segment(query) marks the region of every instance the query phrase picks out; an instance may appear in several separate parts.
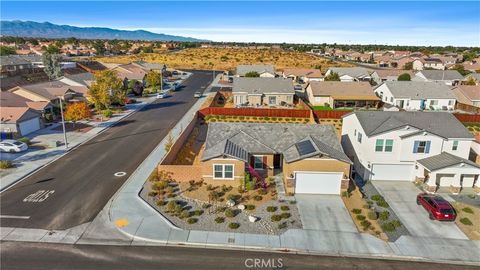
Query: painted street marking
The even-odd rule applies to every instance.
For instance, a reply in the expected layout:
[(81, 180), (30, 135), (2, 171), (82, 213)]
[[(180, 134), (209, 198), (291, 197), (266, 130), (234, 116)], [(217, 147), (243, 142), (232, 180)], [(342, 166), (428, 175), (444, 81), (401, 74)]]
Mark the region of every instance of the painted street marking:
[(0, 218), (9, 219), (28, 219), (31, 217), (29, 216), (21, 216), (5, 215), (0, 215)]
[(125, 176), (126, 174), (126, 172), (118, 172), (114, 174), (114, 176), (119, 177)]
[(55, 192), (54, 190), (40, 190), (36, 192), (27, 196), (24, 200), (23, 198), (23, 202), (35, 202), (33, 203), (41, 202), (45, 201), (49, 196)]

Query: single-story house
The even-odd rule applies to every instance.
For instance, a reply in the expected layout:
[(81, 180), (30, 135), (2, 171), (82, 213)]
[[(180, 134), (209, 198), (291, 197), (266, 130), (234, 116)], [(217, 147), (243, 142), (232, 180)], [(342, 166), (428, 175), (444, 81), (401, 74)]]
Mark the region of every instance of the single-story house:
[(371, 78), (370, 74), (366, 68), (360, 67), (331, 67), (333, 68), (329, 68), (325, 74), (325, 78), (326, 77), (333, 73), (337, 73), (339, 76), (341, 81), (343, 82), (364, 81), (369, 81)]
[(434, 69), (439, 70), (445, 70), (447, 66), (443, 63), (441, 59), (435, 58), (418, 58), (420, 59), (415, 59), (413, 62), (413, 69), (416, 70)]
[(300, 83), (306, 83), (312, 81), (318, 81), (322, 80), (323, 76), (320, 70), (318, 69), (314, 69), (294, 68), (288, 68), (284, 70), (282, 74), (284, 78), (289, 78), (293, 79), (293, 81)]
[(295, 92), (292, 80), (283, 78), (271, 78), (259, 77), (255, 78), (241, 77), (234, 77), (232, 92), (235, 106), (284, 106), (293, 105), (293, 103)]
[(81, 72), (83, 73), (73, 74), (66, 74), (59, 80), (62, 82), (68, 85), (73, 86), (79, 86), (90, 87), (93, 81), (95, 81), (95, 78), (93, 74), (88, 72)]
[(478, 85), (480, 84), (480, 73), (471, 73), (467, 75), (466, 75), (463, 81), (468, 82), (466, 81), (473, 80), (477, 86)]
[(450, 86), (454, 86), (460, 83), (464, 78), (458, 71), (454, 70), (423, 70), (416, 73), (415, 72), (415, 77), (412, 78), (413, 81), (421, 81), (436, 82), (440, 82), (445, 83), (445, 84)]
[(4, 92), (0, 92), (0, 103), (1, 107), (23, 107), (21, 108), (27, 107), (32, 109), (42, 114), (43, 115), (48, 112), (52, 113), (53, 107), (50, 102), (42, 101), (33, 101), (16, 94), (6, 91), (2, 91)]
[(315, 106), (326, 106), (332, 108), (349, 108), (372, 107), (376, 107), (380, 101), (379, 97), (376, 96), (369, 82), (363, 82), (353, 83), (334, 81), (313, 81), (306, 87), (307, 96), (310, 103)]
[(422, 182), (426, 185), (426, 189), (431, 192), (435, 192), (442, 187), (448, 187), (454, 193), (459, 193), (464, 188), (472, 188), (477, 185), (480, 173), (480, 165), (477, 164), (469, 160), (452, 154), (447, 152), (443, 152), (437, 155), (418, 160), (417, 159), (416, 166), (417, 175), (423, 178)]
[(1, 119), (0, 119), (2, 138), (7, 137), (11, 135), (14, 137), (21, 137), (38, 130), (42, 127), (41, 114), (38, 112), (28, 107), (7, 107), (1, 106), (0, 111)]
[(205, 145), (205, 149), (201, 158), (202, 178), (207, 182), (240, 180), (244, 178), (245, 173), (249, 172), (261, 181), (266, 177), (273, 176), (282, 171), (287, 192), (322, 194), (339, 194), (342, 189), (347, 189), (350, 176), (350, 168), (351, 162), (343, 151), (333, 125), (291, 124), (256, 123), (236, 123), (219, 122), (215, 123), (209, 123)]
[(410, 70), (394, 69), (382, 69), (378, 70), (375, 70), (371, 75), (372, 79), (378, 84), (381, 84), (382, 82), (389, 81), (397, 81), (399, 76), (403, 74), (408, 74), (412, 77), (414, 76), (413, 72), (409, 71)]
[(10, 92), (23, 97), (32, 101), (50, 102), (56, 106), (58, 105), (58, 97), (68, 102), (69, 101), (75, 99), (83, 99), (87, 96), (88, 88), (84, 86), (72, 86), (64, 83), (60, 81), (49, 81), (51, 82), (46, 82), (34, 84), (18, 86), (11, 89), (8, 91)]
[(133, 64), (138, 66), (149, 71), (155, 71), (161, 73), (162, 73), (166, 72), (167, 68), (168, 67), (164, 64), (156, 63), (152, 63), (144, 61), (136, 61), (131, 64)]
[(399, 107), (400, 109), (411, 110), (455, 110), (456, 97), (455, 96), (448, 86), (443, 83), (437, 82), (402, 81), (387, 81), (375, 88), (375, 92), (382, 100), (385, 103)]
[(462, 110), (475, 113), (480, 113), (480, 85), (468, 86), (470, 85), (458, 85), (452, 89), (453, 92), (457, 100), (457, 104), (456, 108)]
[(144, 78), (148, 74), (148, 70), (138, 65), (133, 63), (128, 63), (130, 64), (125, 64), (119, 65), (111, 69), (116, 71), (118, 75), (119, 78), (125, 81), (126, 80), (135, 80), (143, 82)]
[(258, 73), (260, 77), (267, 77), (269, 78), (276, 77), (275, 68), (273, 65), (261, 64), (256, 64), (254, 65), (238, 65), (236, 69), (236, 76), (239, 77), (244, 77), (247, 73), (252, 72), (256, 72)]

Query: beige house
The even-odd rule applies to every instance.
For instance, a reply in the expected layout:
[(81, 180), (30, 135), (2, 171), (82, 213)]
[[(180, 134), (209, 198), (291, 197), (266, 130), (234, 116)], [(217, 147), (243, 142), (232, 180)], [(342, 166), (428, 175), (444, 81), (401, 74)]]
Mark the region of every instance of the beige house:
[(367, 82), (357, 82), (353, 83), (336, 81), (320, 81), (318, 82), (312, 82), (307, 86), (306, 90), (309, 102), (314, 106), (323, 106), (333, 108), (351, 108), (372, 107), (376, 107), (380, 101), (370, 84)]
[(58, 104), (58, 100), (59, 98), (63, 100), (68, 101), (75, 99), (82, 99), (87, 96), (88, 88), (84, 86), (74, 86), (68, 85), (60, 81), (52, 81), (50, 82), (46, 82), (28, 85), (18, 86), (11, 89), (8, 91), (10, 92), (35, 102), (49, 102), (52, 104)]
[(233, 86), (232, 93), (235, 106), (252, 106), (256, 107), (265, 106), (292, 106), (294, 98), (295, 92), (292, 80), (283, 78), (259, 78), (235, 77), (233, 81)]
[(247, 73), (252, 72), (257, 72), (260, 77), (271, 78), (276, 77), (275, 68), (273, 65), (263, 64), (255, 64), (251, 65), (238, 65), (236, 71), (236, 76), (238, 77), (242, 77), (246, 76)]
[(351, 162), (344, 153), (334, 129), (333, 125), (250, 123), (238, 123), (216, 122), (209, 123), (203, 152), (199, 163), (194, 165), (160, 165), (159, 169), (174, 171), (172, 176), (175, 181), (203, 180), (209, 184), (218, 185), (223, 184), (237, 186), (241, 184), (246, 174), (250, 174), (252, 178), (256, 178), (257, 183), (262, 183), (268, 177), (281, 177), (287, 192), (318, 194), (340, 194), (341, 190), (347, 188), (350, 180)]

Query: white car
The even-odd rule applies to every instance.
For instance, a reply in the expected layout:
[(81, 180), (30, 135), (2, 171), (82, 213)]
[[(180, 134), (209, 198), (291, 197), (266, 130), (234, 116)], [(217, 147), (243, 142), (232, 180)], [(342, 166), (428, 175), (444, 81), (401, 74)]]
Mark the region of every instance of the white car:
[(198, 98), (202, 97), (202, 93), (200, 92), (195, 92), (194, 94), (194, 98)]
[(4, 140), (0, 142), (0, 151), (3, 152), (11, 152), (9, 153), (21, 152), (25, 151), (28, 149), (28, 145), (22, 142), (15, 140)]
[(163, 99), (163, 98), (167, 98), (169, 95), (170, 94), (159, 92), (161, 93), (157, 93), (156, 98)]

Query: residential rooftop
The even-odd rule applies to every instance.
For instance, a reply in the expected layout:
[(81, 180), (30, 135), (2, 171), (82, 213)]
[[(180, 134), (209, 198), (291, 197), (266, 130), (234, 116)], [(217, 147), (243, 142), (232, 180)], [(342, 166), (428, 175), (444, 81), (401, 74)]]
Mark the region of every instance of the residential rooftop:
[(448, 86), (441, 82), (434, 82), (412, 81), (387, 81), (383, 83), (388, 87), (388, 88), (395, 98), (410, 98), (416, 100), (429, 98), (432, 99), (455, 99), (455, 95), (453, 94)]
[(331, 70), (331, 72), (338, 73), (340, 77), (341, 76), (346, 75), (356, 78), (368, 77), (370, 74), (366, 68), (360, 67), (332, 67), (328, 70)]
[(295, 92), (292, 80), (287, 78), (281, 78), (279, 77), (275, 78), (253, 77), (255, 78), (243, 77), (234, 77), (233, 82), (233, 86), (232, 93), (241, 93), (256, 94), (260, 95), (266, 93), (294, 94)]
[(263, 73), (267, 72), (268, 73), (275, 74), (275, 69), (273, 65), (263, 64), (254, 64), (252, 65), (238, 65), (236, 70), (236, 74), (240, 76), (245, 76), (246, 73), (251, 72), (256, 72), (260, 74)]
[(431, 80), (439, 81), (440, 80), (463, 80), (464, 77), (457, 71), (455, 70), (422, 70), (416, 74), (421, 73), (426, 79)]
[(417, 162), (424, 166), (426, 169), (430, 171), (434, 171), (460, 164), (467, 164), (469, 165), (480, 169), (480, 165), (477, 164), (471, 161), (446, 152), (442, 152), (441, 154), (436, 155), (422, 159), (418, 160)]
[(335, 99), (343, 100), (348, 99), (376, 100), (380, 100), (375, 94), (372, 87), (369, 82), (362, 82), (354, 83), (334, 81), (315, 81), (310, 83), (311, 88), (313, 96), (329, 96)]

